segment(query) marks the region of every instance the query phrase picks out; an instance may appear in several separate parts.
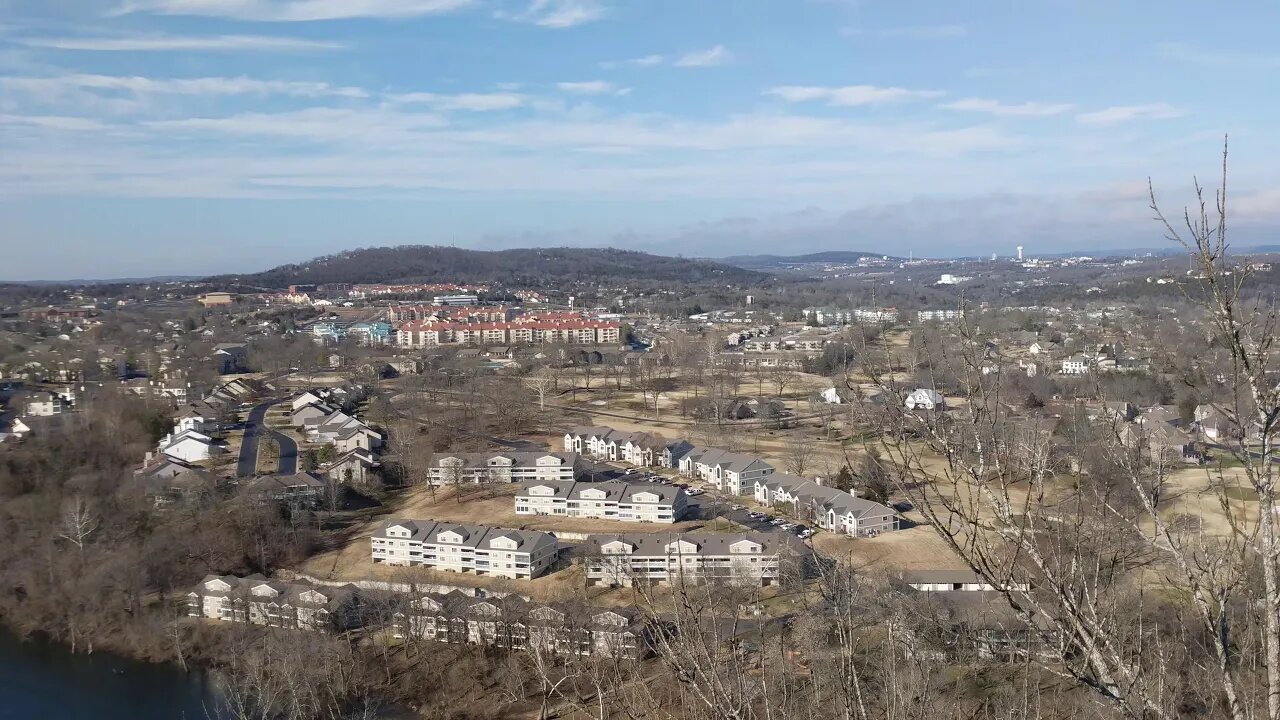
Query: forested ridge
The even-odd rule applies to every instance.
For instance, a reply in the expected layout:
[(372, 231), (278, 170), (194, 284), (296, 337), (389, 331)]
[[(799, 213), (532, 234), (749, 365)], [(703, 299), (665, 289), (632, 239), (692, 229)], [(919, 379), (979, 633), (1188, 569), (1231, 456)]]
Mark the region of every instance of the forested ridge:
[(280, 266), (260, 273), (216, 278), (267, 287), (319, 283), (477, 282), (504, 283), (529, 287), (555, 286), (566, 282), (581, 281), (585, 282), (639, 280), (655, 282), (684, 283), (716, 282), (742, 284), (764, 282), (769, 276), (719, 263), (609, 248), (539, 248), (484, 251), (441, 246), (413, 245), (358, 249), (318, 258), (303, 263)]

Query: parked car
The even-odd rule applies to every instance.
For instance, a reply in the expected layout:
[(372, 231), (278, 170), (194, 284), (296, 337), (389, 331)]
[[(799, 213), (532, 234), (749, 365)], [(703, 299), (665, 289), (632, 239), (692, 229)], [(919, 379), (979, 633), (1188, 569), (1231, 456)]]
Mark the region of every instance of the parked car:
[(623, 475), (630, 475), (634, 474), (638, 472), (638, 468), (629, 468), (624, 471)]
[(815, 532), (809, 528), (798, 533), (798, 536), (803, 539), (807, 539), (813, 536)]
[(793, 529), (796, 526), (791, 523), (784, 523), (778, 528), (785, 531)]
[(769, 521), (771, 525), (779, 526), (785, 523), (787, 521), (783, 518), (775, 518)]

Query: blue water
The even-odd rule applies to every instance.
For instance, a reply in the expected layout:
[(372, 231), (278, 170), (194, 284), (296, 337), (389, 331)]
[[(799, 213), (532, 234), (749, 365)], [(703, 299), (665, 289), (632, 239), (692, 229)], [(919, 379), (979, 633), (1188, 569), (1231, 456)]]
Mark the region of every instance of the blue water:
[(140, 663), (100, 653), (89, 655), (72, 654), (62, 646), (40, 640), (22, 641), (5, 632), (0, 632), (0, 718), (51, 720), (198, 720), (216, 717), (216, 693), (204, 674), (184, 672), (174, 665)]

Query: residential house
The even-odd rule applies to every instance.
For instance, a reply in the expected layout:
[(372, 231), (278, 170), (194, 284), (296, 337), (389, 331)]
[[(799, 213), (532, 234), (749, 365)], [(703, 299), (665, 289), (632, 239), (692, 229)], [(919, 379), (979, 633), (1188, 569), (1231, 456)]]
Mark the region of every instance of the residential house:
[(248, 347), (243, 343), (221, 343), (214, 346), (211, 358), (214, 362), (217, 370), (220, 374), (231, 374), (239, 372), (245, 369), (248, 352)]
[(57, 393), (41, 390), (36, 390), (27, 394), (24, 404), (25, 415), (32, 417), (49, 417), (62, 414), (70, 411), (71, 405), (66, 399)]
[(1063, 359), (1061, 363), (1061, 373), (1065, 375), (1080, 375), (1089, 373), (1091, 364), (1090, 359), (1083, 355), (1076, 354)]
[(160, 441), (158, 445), (158, 452), (188, 463), (206, 461), (226, 452), (225, 448), (218, 446), (211, 437), (195, 430), (175, 430)]
[(714, 534), (664, 532), (620, 535), (592, 535), (579, 548), (584, 560), (588, 585), (627, 586), (637, 583), (712, 582), (762, 586), (776, 584), (790, 571), (802, 548), (792, 536), (782, 533)]
[(356, 586), (325, 587), (299, 582), (290, 583), (271, 580), (259, 574), (243, 577), (208, 575), (187, 595), (188, 615), (230, 622), (247, 623), (298, 630), (326, 630), (350, 626), (357, 594)]
[(376, 471), (380, 466), (370, 451), (366, 449), (353, 449), (340, 455), (325, 466), (323, 471), (325, 475), (334, 481), (344, 484), (351, 484), (366, 485), (370, 480), (370, 474)]
[(572, 481), (582, 474), (582, 464), (579, 454), (572, 452), (499, 451), (486, 453), (450, 453), (437, 456), (429, 472), (429, 482), (436, 486), (464, 483), (499, 483), (539, 481)]
[(852, 495), (848, 492), (799, 477), (785, 474), (774, 474), (756, 481), (754, 488), (754, 497), (758, 502), (777, 508), (786, 508), (789, 514), (804, 522), (811, 522), (821, 529), (844, 534), (851, 537), (869, 537), (897, 529), (898, 523), (894, 510), (882, 504)]
[(317, 402), (294, 408), (290, 415), (290, 424), (295, 427), (304, 427), (308, 425), (308, 420), (312, 420), (311, 427), (317, 427), (325, 419), (337, 412), (334, 408), (322, 403)]
[(188, 405), (175, 412), (171, 417), (175, 422), (175, 428), (177, 432), (192, 431), (198, 433), (209, 433), (217, 430), (219, 426), (215, 412), (210, 406), (203, 404), (199, 405)]
[(687, 510), (687, 496), (682, 489), (655, 483), (630, 483), (611, 481), (594, 483), (569, 481), (565, 482), (526, 482), (515, 498), (515, 512), (519, 515), (547, 515), (577, 518), (607, 519), (628, 522), (673, 523), (683, 518)]
[(268, 501), (310, 506), (318, 505), (328, 492), (329, 484), (326, 480), (313, 473), (302, 472), (289, 475), (271, 474), (258, 476), (242, 485), (242, 491)]
[(10, 412), (6, 413), (0, 413), (0, 443), (12, 440), (17, 441), (21, 440), (31, 432), (31, 428), (19, 417), (15, 413)]
[(372, 558), (375, 563), (408, 566), (422, 566), (448, 572), (459, 572), (519, 579), (532, 579), (548, 571), (559, 556), (558, 540), (548, 533), (425, 520), (390, 520), (374, 533), (371, 539)]
[(943, 395), (932, 389), (924, 388), (919, 388), (908, 395), (904, 401), (905, 408), (909, 410), (942, 411), (947, 409), (946, 401)]
[[(972, 569), (962, 570), (918, 570), (901, 573), (903, 582), (914, 590), (925, 592), (991, 592), (1000, 589), (992, 585)], [(1023, 583), (1002, 586), (1019, 591), (1026, 591), (1029, 587)]]

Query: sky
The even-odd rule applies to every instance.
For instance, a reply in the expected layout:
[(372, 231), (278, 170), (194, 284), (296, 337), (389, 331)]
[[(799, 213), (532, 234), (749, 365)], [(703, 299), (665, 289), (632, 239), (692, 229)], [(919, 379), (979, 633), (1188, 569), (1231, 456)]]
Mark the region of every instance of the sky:
[(1191, 200), (1192, 178), (1215, 184), (1229, 133), (1234, 240), (1238, 245), (1277, 242), (1280, 225), (1280, 92), (1279, 4), (1269, 0), (1208, 4), (1201, 2), (870, 0), (0, 0), (0, 280), (135, 277), (247, 272), (356, 247), (428, 243), (487, 249), (536, 246), (608, 246), (698, 257), (839, 250), (941, 256), (1060, 252), (1167, 245), (1147, 206), (1148, 177), (1172, 212)]

